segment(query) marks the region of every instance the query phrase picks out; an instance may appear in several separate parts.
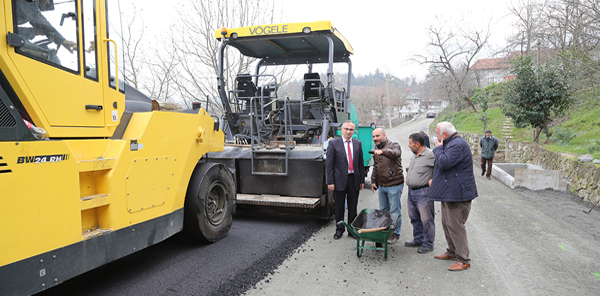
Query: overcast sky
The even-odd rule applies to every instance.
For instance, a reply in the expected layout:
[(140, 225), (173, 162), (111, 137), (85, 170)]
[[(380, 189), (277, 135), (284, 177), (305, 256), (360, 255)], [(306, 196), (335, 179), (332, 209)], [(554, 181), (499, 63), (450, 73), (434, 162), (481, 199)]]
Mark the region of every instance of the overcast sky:
[[(511, 0), (484, 1), (480, 0), (460, 0), (456, 1), (440, 0), (411, 1), (391, 0), (305, 0), (299, 1), (275, 0), (278, 10), (282, 15), (282, 22), (310, 22), (320, 20), (329, 20), (348, 40), (355, 50), (353, 58), (353, 73), (365, 75), (374, 72), (378, 68), (383, 72), (388, 72), (399, 77), (407, 77), (414, 75), (419, 79), (425, 75), (427, 66), (421, 66), (409, 60), (417, 53), (423, 53), (428, 40), (426, 29), (429, 25), (438, 23), (437, 18), (472, 26), (484, 27), (491, 23), (491, 45), (497, 47), (503, 44), (505, 38), (512, 30), (511, 25), (514, 18), (509, 11)], [(177, 3), (185, 0), (136, 0), (144, 7), (142, 14), (145, 20), (163, 19), (169, 10), (174, 11)], [(161, 22), (145, 22), (147, 26), (158, 26)]]

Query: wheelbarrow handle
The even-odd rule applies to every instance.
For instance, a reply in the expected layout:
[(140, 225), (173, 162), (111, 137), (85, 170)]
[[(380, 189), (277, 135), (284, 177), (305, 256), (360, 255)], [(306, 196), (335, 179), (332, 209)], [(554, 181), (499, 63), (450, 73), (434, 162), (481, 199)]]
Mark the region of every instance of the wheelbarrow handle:
[(377, 228), (364, 229), (360, 229), (359, 228), (358, 233), (365, 233), (376, 232), (386, 230), (390, 227), (379, 227)]

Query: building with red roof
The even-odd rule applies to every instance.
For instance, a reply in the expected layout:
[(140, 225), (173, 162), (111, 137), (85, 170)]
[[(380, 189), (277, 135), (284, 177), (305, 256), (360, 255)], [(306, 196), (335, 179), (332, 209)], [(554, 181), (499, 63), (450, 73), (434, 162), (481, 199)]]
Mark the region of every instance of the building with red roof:
[(510, 57), (498, 58), (483, 59), (477, 60), (471, 68), (471, 70), (474, 74), (476, 82), (478, 87), (485, 87), (493, 83), (497, 83), (506, 81), (513, 78), (510, 74), (511, 63), (509, 58), (515, 55), (511, 53)]

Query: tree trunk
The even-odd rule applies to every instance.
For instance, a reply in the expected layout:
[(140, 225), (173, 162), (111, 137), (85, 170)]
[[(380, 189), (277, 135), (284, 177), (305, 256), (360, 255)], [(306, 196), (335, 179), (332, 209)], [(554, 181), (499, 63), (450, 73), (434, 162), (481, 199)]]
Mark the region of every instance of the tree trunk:
[(473, 109), (476, 114), (477, 112), (476, 108), (474, 104), (468, 97), (464, 97), (464, 99)]
[(541, 131), (541, 129), (537, 127), (536, 126), (533, 130), (533, 142), (537, 143), (539, 142), (539, 138)]

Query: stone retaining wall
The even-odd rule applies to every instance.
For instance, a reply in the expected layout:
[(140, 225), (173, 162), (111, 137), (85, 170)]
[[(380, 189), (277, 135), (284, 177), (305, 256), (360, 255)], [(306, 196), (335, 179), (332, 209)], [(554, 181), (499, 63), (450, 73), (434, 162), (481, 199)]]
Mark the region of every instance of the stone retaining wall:
[[(549, 170), (560, 170), (568, 183), (567, 189), (581, 197), (584, 201), (595, 202), (600, 196), (600, 167), (597, 167), (591, 163), (582, 163), (577, 161), (577, 157), (566, 153), (558, 153), (549, 151), (534, 143), (524, 142), (516, 142), (511, 140), (499, 139), (499, 146), (504, 148), (506, 163), (525, 163), (537, 165)], [(479, 140), (484, 134), (479, 135), (460, 133), (463, 138), (470, 144), (473, 155), (479, 154)]]

